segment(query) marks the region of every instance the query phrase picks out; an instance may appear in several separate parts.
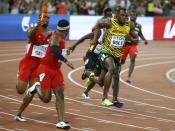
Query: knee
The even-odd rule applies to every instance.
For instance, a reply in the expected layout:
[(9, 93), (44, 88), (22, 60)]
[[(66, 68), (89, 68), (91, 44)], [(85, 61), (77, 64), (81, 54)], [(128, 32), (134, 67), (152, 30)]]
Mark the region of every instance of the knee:
[(115, 67), (112, 67), (108, 69), (108, 73), (109, 72), (111, 76), (115, 74)]
[(51, 97), (45, 97), (42, 101), (45, 103), (49, 103), (51, 101)]
[(133, 58), (131, 59), (130, 60), (131, 63), (135, 63), (135, 58)]
[(16, 85), (16, 89), (18, 94), (24, 94), (25, 91), (27, 87), (18, 85)]

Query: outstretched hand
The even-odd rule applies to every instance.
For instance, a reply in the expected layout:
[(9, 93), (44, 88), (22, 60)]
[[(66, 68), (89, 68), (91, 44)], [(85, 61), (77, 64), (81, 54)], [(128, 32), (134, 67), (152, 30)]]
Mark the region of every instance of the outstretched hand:
[(68, 50), (71, 52), (73, 52), (75, 50), (75, 46), (71, 46), (67, 48), (69, 49)]
[(147, 45), (148, 45), (148, 41), (145, 40), (144, 44)]

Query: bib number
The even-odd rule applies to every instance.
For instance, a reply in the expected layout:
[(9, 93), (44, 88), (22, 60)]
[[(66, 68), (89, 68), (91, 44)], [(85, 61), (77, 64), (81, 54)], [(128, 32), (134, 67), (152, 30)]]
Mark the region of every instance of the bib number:
[(123, 46), (125, 42), (125, 38), (124, 37), (116, 36), (112, 36), (112, 38), (110, 46), (113, 48), (123, 48)]
[(40, 82), (43, 81), (44, 77), (45, 77), (45, 73), (43, 73), (39, 75)]
[(31, 56), (38, 57), (39, 58), (43, 58), (45, 56), (47, 49), (48, 45), (42, 45), (38, 46), (34, 45), (33, 48)]

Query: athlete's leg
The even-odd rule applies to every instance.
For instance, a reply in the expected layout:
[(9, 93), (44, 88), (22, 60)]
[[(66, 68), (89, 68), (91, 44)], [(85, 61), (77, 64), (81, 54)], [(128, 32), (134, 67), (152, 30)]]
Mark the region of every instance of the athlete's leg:
[(114, 75), (113, 76), (112, 86), (113, 90), (113, 101), (117, 101), (119, 92), (119, 75), (121, 67), (122, 66), (116, 66), (116, 70)]
[(133, 73), (135, 65), (135, 62), (136, 56), (130, 56), (130, 62), (128, 74), (128, 79), (126, 80), (130, 81), (132, 73)]
[(66, 130), (71, 128), (70, 124), (64, 122), (65, 105), (64, 100), (64, 88), (62, 87), (57, 87), (53, 89), (54, 95), (55, 93), (56, 101), (56, 107), (58, 119), (58, 123), (56, 125), (57, 128), (66, 129)]
[(138, 52), (137, 47), (138, 46), (134, 45), (132, 46), (131, 47), (129, 52), (130, 58), (130, 62), (128, 74), (127, 82), (131, 83), (129, 82), (131, 82), (130, 78), (131, 80), (131, 76), (134, 70), (135, 64), (135, 60)]
[(113, 89), (113, 105), (119, 108), (121, 108), (124, 104), (120, 102), (119, 102), (118, 98), (119, 90), (120, 85), (119, 84), (120, 73), (121, 69), (121, 65), (117, 65), (119, 66), (116, 66), (116, 71), (113, 77), (112, 87)]
[[(23, 101), (19, 108), (17, 112), (17, 116), (21, 116), (22, 113), (26, 108), (32, 100), (34, 95), (33, 93), (31, 97), (25, 96), (23, 99)], [(34, 80), (31, 80), (29, 85), (31, 86), (36, 82)]]
[(102, 88), (104, 85), (104, 78), (107, 72), (105, 69), (102, 69), (100, 73), (99, 77), (96, 77), (96, 76), (89, 79), (96, 83), (100, 85)]
[(17, 84), (16, 85), (16, 89), (19, 94), (23, 94), (26, 90), (28, 85), (28, 82), (26, 81), (18, 80)]
[(52, 92), (51, 87), (46, 87), (42, 88), (42, 84), (40, 87), (40, 85), (36, 85), (36, 91), (41, 101), (45, 103), (49, 103), (52, 97)]
[(108, 70), (105, 76), (104, 81), (104, 87), (103, 96), (103, 100), (108, 98), (108, 93), (111, 83), (113, 75), (114, 75), (115, 69), (116, 68), (115, 65), (114, 59), (111, 57), (107, 57), (105, 60), (105, 66), (107, 69)]
[(56, 99), (56, 108), (58, 116), (58, 121), (64, 121), (64, 91), (63, 87), (56, 87), (58, 88), (54, 88), (53, 91), (55, 95)]
[(41, 79), (34, 83), (27, 91), (26, 95), (29, 97), (33, 96), (32, 95), (32, 94), (37, 93), (39, 97), (41, 100), (42, 101), (45, 103), (51, 102), (50, 101), (52, 96), (51, 92), (52, 94), (51, 85), (51, 79), (46, 73), (45, 76)]

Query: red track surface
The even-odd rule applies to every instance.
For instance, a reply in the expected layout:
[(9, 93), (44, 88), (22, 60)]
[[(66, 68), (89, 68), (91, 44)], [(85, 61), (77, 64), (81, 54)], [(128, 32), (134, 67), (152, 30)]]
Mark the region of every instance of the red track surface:
[[(171, 82), (166, 78), (166, 74), (170, 69), (175, 68), (175, 43), (169, 41), (165, 42), (161, 41), (154, 42), (150, 41), (148, 46), (144, 46), (142, 42), (139, 46), (139, 54), (136, 60), (136, 67), (133, 74), (131, 86), (124, 82), (127, 74), (128, 62), (122, 67), (121, 77), (120, 100), (126, 104), (121, 110), (114, 107), (106, 108), (101, 106), (102, 90), (101, 88), (97, 86), (90, 92), (90, 97), (93, 99), (87, 100), (83, 99), (81, 95), (85, 87), (81, 79), (81, 75), (83, 68), (83, 63), (82, 58), (88, 46), (87, 40), (84, 44), (80, 45), (77, 49), (69, 58), (77, 69), (72, 71), (64, 64), (62, 68), (65, 78), (65, 83), (66, 109), (65, 118), (73, 127), (69, 130), (92, 131), (140, 131), (144, 130), (159, 131), (175, 131), (175, 84)], [(0, 130), (15, 131), (34, 131), (38, 130), (42, 131), (56, 131), (55, 125), (57, 122), (57, 117), (55, 109), (55, 97), (52, 97), (52, 102), (45, 104), (41, 102), (37, 95), (30, 105), (22, 115), (28, 118), (28, 122), (22, 123), (14, 121), (14, 116), (21, 102), (23, 95), (18, 95), (15, 88), (17, 68), (19, 60), (23, 55), (25, 51), (25, 42), (14, 42), (10, 41), (8, 42), (0, 42), (0, 83), (1, 87), (0, 94)], [(172, 71), (170, 76), (174, 79), (175, 73)], [(111, 98), (112, 90), (110, 90), (110, 100)], [(70, 45), (73, 42), (69, 42)]]

